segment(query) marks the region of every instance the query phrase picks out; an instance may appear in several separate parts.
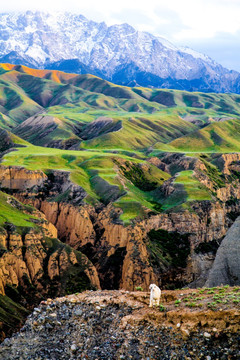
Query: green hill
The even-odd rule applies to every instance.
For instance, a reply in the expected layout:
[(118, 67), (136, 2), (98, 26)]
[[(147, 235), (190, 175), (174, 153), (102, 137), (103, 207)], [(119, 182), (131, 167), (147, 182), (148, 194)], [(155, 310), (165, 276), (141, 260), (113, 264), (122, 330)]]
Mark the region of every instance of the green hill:
[(171, 146), (181, 151), (192, 152), (233, 152), (240, 151), (240, 117), (239, 119), (220, 121), (222, 122), (215, 122), (207, 126), (200, 130), (195, 131), (183, 137), (177, 139), (171, 142)]

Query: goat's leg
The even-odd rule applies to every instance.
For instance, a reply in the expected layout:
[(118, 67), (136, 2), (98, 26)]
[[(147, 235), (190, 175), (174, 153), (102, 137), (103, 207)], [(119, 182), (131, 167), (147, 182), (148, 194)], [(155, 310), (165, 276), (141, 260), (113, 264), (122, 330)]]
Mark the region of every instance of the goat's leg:
[(153, 305), (153, 301), (151, 297), (150, 298), (150, 302), (149, 307), (152, 307)]

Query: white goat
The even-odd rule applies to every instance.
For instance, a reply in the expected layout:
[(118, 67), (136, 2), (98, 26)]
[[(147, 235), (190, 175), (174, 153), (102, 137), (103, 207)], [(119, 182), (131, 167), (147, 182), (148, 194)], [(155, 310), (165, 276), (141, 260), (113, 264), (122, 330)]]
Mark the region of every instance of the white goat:
[(161, 290), (160, 289), (157, 285), (153, 284), (152, 283), (149, 287), (150, 291), (150, 302), (149, 307), (153, 307), (151, 306), (155, 305), (159, 306), (161, 294)]

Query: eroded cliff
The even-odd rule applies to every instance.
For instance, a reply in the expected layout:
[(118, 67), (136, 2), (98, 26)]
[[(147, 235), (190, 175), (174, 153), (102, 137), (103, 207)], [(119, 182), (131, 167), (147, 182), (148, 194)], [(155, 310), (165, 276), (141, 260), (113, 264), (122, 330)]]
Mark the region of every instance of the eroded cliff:
[[(0, 292), (1, 300), (9, 303), (9, 307), (0, 313), (0, 334), (1, 338), (11, 330), (12, 323), (5, 320), (5, 316), (10, 310), (9, 317), (14, 316), (11, 312), (12, 306), (18, 306), (17, 303), (28, 309), (45, 297), (52, 296), (79, 291), (90, 288), (100, 288), (99, 279), (95, 268), (85, 255), (60, 242), (57, 238), (57, 230), (55, 226), (47, 220), (43, 213), (29, 206), (25, 206), (21, 203), (11, 196), (1, 193), (1, 223), (3, 214), (3, 206), (7, 207), (6, 211), (9, 217), (0, 227)], [(24, 312), (20, 307), (17, 311)], [(21, 221), (26, 223), (21, 226)], [(12, 304), (11, 299), (16, 303)], [(17, 326), (17, 319), (14, 326)]]

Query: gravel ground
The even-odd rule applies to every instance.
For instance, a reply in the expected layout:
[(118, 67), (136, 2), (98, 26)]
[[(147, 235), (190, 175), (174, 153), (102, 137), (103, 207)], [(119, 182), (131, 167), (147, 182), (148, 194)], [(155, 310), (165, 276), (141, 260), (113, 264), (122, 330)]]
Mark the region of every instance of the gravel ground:
[[(142, 360), (159, 359), (202, 359), (211, 360), (215, 359), (224, 360), (240, 359), (240, 333), (224, 333), (205, 332), (201, 329), (190, 334), (184, 333), (171, 326), (166, 326), (162, 323), (154, 320), (155, 309), (150, 309), (144, 304), (133, 299), (128, 293), (113, 291), (100, 291), (63, 297), (53, 300), (49, 299), (38, 306), (28, 318), (23, 328), (9, 339), (5, 339), (0, 348), (0, 360), (44, 360), (77, 359), (94, 360), (137, 359)], [(142, 315), (148, 314), (147, 318)], [(182, 327), (179, 323), (177, 327)]]

